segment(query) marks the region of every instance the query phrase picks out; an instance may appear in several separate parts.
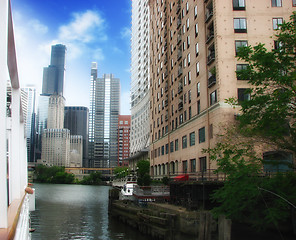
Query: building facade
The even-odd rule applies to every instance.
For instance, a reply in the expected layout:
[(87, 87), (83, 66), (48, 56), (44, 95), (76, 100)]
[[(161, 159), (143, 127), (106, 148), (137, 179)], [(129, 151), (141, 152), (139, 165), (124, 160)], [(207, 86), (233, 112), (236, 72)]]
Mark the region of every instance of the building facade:
[(53, 94), (63, 96), (65, 69), (66, 45), (58, 44), (57, 45), (53, 45), (51, 49), (51, 61), (49, 66), (44, 68), (43, 75), (42, 95), (51, 95)]
[(44, 131), (42, 135), (42, 153), (41, 158), (42, 159), (37, 162), (44, 165), (53, 166), (61, 166), (70, 167), (70, 131), (67, 129), (44, 129)]
[(143, 158), (148, 159), (148, 151), (150, 142), (149, 137), (149, 101), (150, 97), (149, 92), (149, 39), (149, 9), (148, 0), (136, 0), (132, 2), (132, 26), (131, 49), (131, 120), (130, 153), (131, 168), (135, 165), (137, 160)]
[(223, 129), (234, 120), (237, 109), (233, 109), (225, 103), (225, 98), (236, 97), (240, 100), (247, 100), (249, 96), (243, 92), (250, 87), (247, 80), (237, 79), (235, 71), (245, 67), (246, 63), (236, 58), (236, 51), (240, 46), (255, 45), (262, 41), (270, 51), (274, 46), (273, 36), (278, 23), (288, 19), (295, 9), (295, 3), (291, 0), (285, 1), (263, 0), (259, 1), (251, 0), (207, 0), (203, 1), (189, 0), (176, 1), (150, 0), (149, 4), (150, 8), (150, 94), (150, 136), (151, 142), (150, 147), (151, 173), (154, 177), (171, 176), (183, 173), (193, 173), (201, 171), (210, 171), (216, 168), (215, 163), (209, 161), (209, 156), (202, 150), (214, 146), (217, 140), (217, 134), (222, 133)]
[(28, 162), (35, 162), (35, 154), (36, 134), (36, 99), (37, 95), (35, 87), (27, 87), (23, 88), (23, 91), (27, 93), (27, 107), (26, 122), (25, 120), (26, 126), (26, 132), (27, 146), (27, 150)]
[(118, 166), (128, 166), (129, 164), (129, 160), (128, 160), (130, 153), (130, 138), (131, 120), (131, 116), (129, 115), (119, 115), (118, 122)]
[(106, 168), (117, 166), (118, 158), (118, 119), (120, 103), (120, 80), (111, 74), (104, 74), (102, 78), (97, 78), (97, 68), (96, 63), (93, 63), (91, 73), (90, 109), (89, 118), (89, 159), (93, 167)]
[(82, 166), (85, 167), (89, 167), (88, 156), (88, 119), (89, 111), (87, 107), (75, 106), (66, 106), (64, 109), (64, 128), (69, 129), (72, 136), (73, 135), (78, 135), (82, 136), (83, 148), (83, 159)]
[(80, 135), (71, 135), (70, 138), (70, 167), (82, 167), (83, 159), (83, 137)]

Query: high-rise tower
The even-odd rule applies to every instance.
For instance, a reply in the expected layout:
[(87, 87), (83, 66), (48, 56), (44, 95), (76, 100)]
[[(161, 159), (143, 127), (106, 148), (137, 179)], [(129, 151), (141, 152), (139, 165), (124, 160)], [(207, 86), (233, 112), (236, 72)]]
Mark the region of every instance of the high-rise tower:
[(105, 168), (117, 166), (118, 156), (118, 120), (120, 101), (120, 80), (111, 74), (104, 74), (102, 78), (96, 78), (97, 74), (96, 63), (93, 63), (91, 73), (90, 109), (89, 118), (89, 158), (93, 167), (101, 167)]
[(131, 122), (130, 145), (130, 163), (132, 160), (130, 167), (136, 166), (136, 163), (138, 159), (148, 158), (148, 151), (150, 142), (149, 139), (149, 93), (149, 50), (149, 11), (148, 0), (132, 0), (132, 26), (131, 49)]
[(43, 77), (42, 95), (53, 95), (51, 94), (59, 95), (63, 96), (64, 79), (65, 71), (65, 64), (66, 46), (61, 44), (56, 44), (58, 45), (53, 45), (51, 51), (51, 61), (49, 66), (44, 68)]
[(236, 70), (247, 68), (247, 63), (235, 57), (239, 47), (249, 45), (256, 46), (259, 42), (264, 43), (268, 51), (275, 47), (275, 39), (271, 37), (275, 35), (278, 24), (289, 18), (293, 11), (292, 1), (274, 0), (249, 1), (243, 0), (210, 0), (198, 1), (194, 0), (176, 1), (149, 0), (150, 12), (150, 94), (150, 141), (150, 152), (151, 174), (158, 178), (165, 176), (172, 176), (183, 173), (206, 172), (216, 168), (216, 162), (209, 160), (209, 155), (202, 150), (216, 146), (217, 136), (222, 133), (226, 126), (233, 123), (238, 110), (225, 103), (225, 99), (235, 97), (240, 101), (248, 100), (249, 96), (245, 93), (246, 89), (251, 87), (247, 80), (236, 77)]

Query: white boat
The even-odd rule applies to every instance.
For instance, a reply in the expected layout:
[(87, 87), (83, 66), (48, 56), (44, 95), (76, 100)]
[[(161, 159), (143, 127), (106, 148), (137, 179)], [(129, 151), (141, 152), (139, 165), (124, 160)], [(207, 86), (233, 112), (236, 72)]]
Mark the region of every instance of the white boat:
[(119, 200), (131, 200), (131, 201), (135, 200), (134, 195), (133, 195), (135, 187), (138, 186), (136, 183), (131, 182), (129, 183), (124, 184), (124, 185), (120, 192), (119, 196)]
[(28, 186), (28, 179), (27, 154), (25, 131), (25, 103), (22, 96), (18, 75), (15, 48), (12, 17), (10, 4), (10, 0), (2, 0), (0, 4), (0, 59), (0, 133), (0, 193), (0, 239), (26, 240), (31, 238), (30, 233), (29, 219), (30, 203), (34, 197), (34, 190)]

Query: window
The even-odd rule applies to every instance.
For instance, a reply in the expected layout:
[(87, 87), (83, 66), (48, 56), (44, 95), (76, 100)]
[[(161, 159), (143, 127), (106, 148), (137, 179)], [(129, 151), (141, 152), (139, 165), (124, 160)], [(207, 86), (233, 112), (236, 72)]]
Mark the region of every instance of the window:
[(296, 7), (296, 0), (292, 0), (292, 3), (293, 7)]
[(200, 171), (202, 172), (206, 172), (207, 168), (207, 164), (206, 157), (201, 157), (200, 159), (199, 157), (200, 163)]
[(199, 143), (201, 143), (205, 142), (205, 127), (201, 128), (199, 130)]
[(172, 142), (174, 141), (170, 142), (170, 152), (174, 152), (174, 142)]
[(169, 151), (169, 145), (167, 143), (165, 146), (165, 151), (167, 155)]
[(190, 171), (192, 172), (196, 172), (196, 159), (191, 159), (190, 162)]
[(233, 10), (245, 10), (245, 0), (233, 0)]
[(234, 18), (234, 32), (237, 33), (246, 33), (247, 31), (247, 27), (246, 18)]
[(199, 66), (200, 68), (199, 63), (198, 61), (196, 64), (196, 74), (198, 77), (199, 73)]
[(192, 115), (192, 113), (191, 106), (190, 106), (188, 111), (189, 111), (188, 115), (189, 114), (188, 118), (191, 119)]
[(187, 58), (188, 66), (190, 66), (190, 53), (188, 53)]
[[(189, 71), (188, 74), (188, 84), (192, 83), (191, 82), (191, 71)], [(189, 57), (190, 59), (190, 55), (189, 53)]]
[[(274, 41), (274, 49), (276, 50), (281, 49), (282, 45), (283, 44), (279, 41)], [(295, 0), (295, 1), (296, 1), (296, 0)]]
[(212, 105), (216, 103), (217, 103), (217, 94), (216, 90), (211, 93), (210, 94), (210, 105)]
[(199, 52), (199, 46), (198, 41), (195, 46), (196, 56), (198, 56)]
[(197, 105), (197, 114), (200, 114), (201, 109), (200, 100), (198, 100)]
[(273, 18), (273, 28), (274, 30), (278, 30), (280, 28), (279, 25), (283, 23), (283, 18)]
[(186, 135), (182, 137), (182, 149), (188, 148), (187, 147), (187, 135)]
[(242, 88), (238, 88), (238, 101), (241, 102), (243, 101), (250, 100), (250, 93), (247, 91), (250, 89)]
[(240, 71), (245, 70), (247, 70), (248, 66), (248, 64), (237, 64), (236, 67), (237, 76), (237, 80), (249, 80), (245, 78), (247, 77), (244, 77), (242, 73), (240, 73)]
[(197, 97), (201, 96), (200, 95), (200, 82), (198, 82), (197, 85)]
[(272, 7), (282, 7), (282, 0), (271, 0), (272, 4)]
[(199, 36), (198, 35), (198, 23), (196, 23), (195, 26), (195, 37)]
[(178, 139), (176, 139), (175, 142), (175, 151), (178, 151)]
[(164, 144), (161, 148), (161, 155), (164, 155)]
[(187, 30), (188, 30), (190, 26), (189, 19), (189, 17), (186, 22)]
[(183, 166), (183, 173), (187, 173), (188, 169), (188, 165), (187, 160), (186, 160), (182, 162)]
[(195, 144), (195, 132), (191, 132), (190, 135), (190, 140), (189, 138), (190, 142), (190, 146), (194, 146)]
[(237, 55), (239, 48), (243, 47), (247, 47), (248, 46), (248, 42), (245, 40), (236, 40), (235, 43), (235, 51), (236, 55)]
[(188, 103), (191, 103), (191, 90), (189, 90), (188, 93)]
[(187, 36), (187, 48), (191, 47), (190, 46), (190, 36)]
[(197, 6), (195, 6), (194, 9), (194, 16), (196, 19), (197, 15), (197, 9), (198, 11)]

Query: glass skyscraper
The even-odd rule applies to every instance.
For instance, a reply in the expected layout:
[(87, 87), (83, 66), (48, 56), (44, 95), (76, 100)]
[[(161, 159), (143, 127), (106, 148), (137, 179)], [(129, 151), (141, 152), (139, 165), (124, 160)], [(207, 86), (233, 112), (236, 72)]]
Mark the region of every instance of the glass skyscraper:
[(65, 64), (66, 46), (61, 44), (56, 44), (58, 45), (53, 45), (51, 51), (51, 61), (49, 66), (44, 68), (43, 76), (42, 95), (59, 95), (63, 96), (64, 81), (65, 69)]
[(118, 119), (120, 103), (120, 80), (111, 74), (104, 74), (102, 78), (97, 78), (97, 64), (92, 62), (91, 77), (90, 104), (89, 121), (89, 159), (93, 167), (99, 167), (103, 168), (116, 167), (118, 158), (118, 141), (117, 137), (118, 129)]

